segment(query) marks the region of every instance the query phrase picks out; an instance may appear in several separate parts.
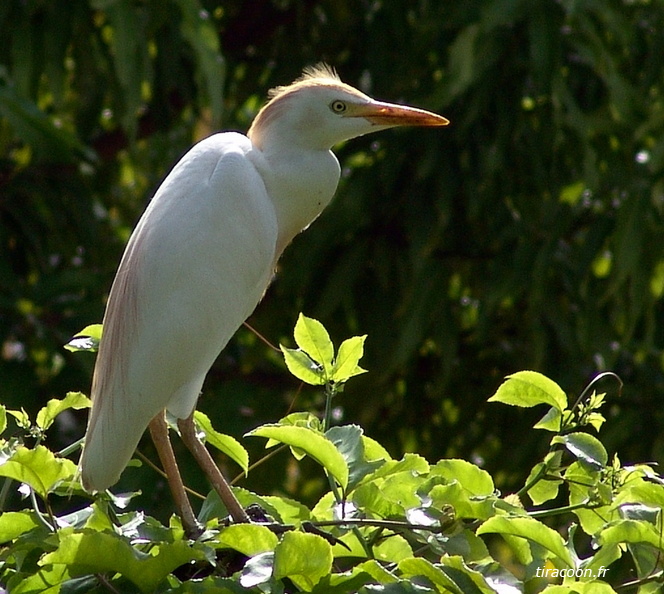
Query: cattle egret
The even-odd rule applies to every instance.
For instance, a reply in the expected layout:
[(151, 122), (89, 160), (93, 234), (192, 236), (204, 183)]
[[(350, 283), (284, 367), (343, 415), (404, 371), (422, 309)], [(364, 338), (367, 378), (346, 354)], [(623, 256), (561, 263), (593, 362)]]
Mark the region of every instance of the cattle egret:
[(395, 126), (446, 126), (446, 118), (420, 109), (375, 101), (365, 94), (341, 82), (333, 70), (323, 64), (308, 69), (293, 84), (271, 90), (268, 103), (259, 111), (246, 136), (235, 132), (217, 133), (201, 141), (182, 157), (162, 183), (130, 237), (109, 294), (91, 390), (92, 406), (80, 466), (83, 486), (90, 491), (103, 491), (118, 481), (147, 426), (150, 430), (188, 534), (196, 534), (197, 524), (182, 483), (168, 435), (165, 410), (176, 418), (181, 437), (210, 479), (236, 523), (249, 519), (198, 437), (192, 417), (206, 374), (222, 349), (260, 301), (273, 276), (277, 260), (294, 236), (310, 225), (333, 198), (340, 176), (340, 166), (330, 148), (342, 141)]

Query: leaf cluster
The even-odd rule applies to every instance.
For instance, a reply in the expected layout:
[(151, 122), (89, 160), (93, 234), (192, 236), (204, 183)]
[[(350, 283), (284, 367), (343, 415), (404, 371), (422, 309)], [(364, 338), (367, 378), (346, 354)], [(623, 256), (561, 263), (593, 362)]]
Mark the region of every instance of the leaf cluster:
[[(545, 592), (549, 594), (614, 593), (627, 586), (653, 593), (662, 583), (664, 479), (647, 464), (623, 466), (615, 454), (611, 460), (598, 436), (604, 396), (593, 393), (570, 406), (564, 392), (555, 382), (536, 372), (526, 371), (510, 375), (488, 401), (521, 407), (548, 406), (549, 410), (534, 428), (552, 433), (549, 452), (532, 469), (518, 492), (502, 496), (489, 472), (464, 459), (444, 459), (431, 463), (415, 453), (396, 458), (355, 424), (336, 425), (306, 412), (293, 413), (280, 421), (255, 428), (246, 437), (267, 439), (267, 447), (291, 451), (296, 460), (311, 458), (328, 480), (330, 489), (311, 508), (283, 495), (261, 495), (236, 487), (236, 495), (256, 519), (250, 524), (228, 524), (225, 509), (214, 491), (207, 496), (198, 515), (206, 530), (196, 541), (187, 540), (177, 516), (164, 526), (144, 510), (130, 511), (132, 495), (101, 494), (91, 501), (78, 482), (76, 465), (65, 456), (69, 452), (52, 453), (40, 441), (60, 412), (90, 404), (81, 393), (69, 393), (64, 400), (48, 402), (33, 422), (25, 412), (0, 408), (1, 451), (0, 474), (6, 481), (2, 493), (16, 486), (28, 498), (20, 510), (5, 509), (0, 517), (0, 584), (17, 593), (51, 592), (264, 593), (472, 593)], [(300, 315), (294, 335), (303, 357), (284, 347), (285, 361), (296, 377), (324, 387), (329, 399), (342, 397), (336, 388), (358, 373), (363, 338), (347, 341), (336, 351), (321, 323)], [(246, 452), (240, 443), (216, 432), (207, 416), (198, 413), (197, 421), (208, 442), (231, 456), (247, 472)], [(74, 495), (85, 501), (78, 510), (56, 517), (50, 502)], [(627, 583), (618, 568), (627, 562), (633, 577)]]

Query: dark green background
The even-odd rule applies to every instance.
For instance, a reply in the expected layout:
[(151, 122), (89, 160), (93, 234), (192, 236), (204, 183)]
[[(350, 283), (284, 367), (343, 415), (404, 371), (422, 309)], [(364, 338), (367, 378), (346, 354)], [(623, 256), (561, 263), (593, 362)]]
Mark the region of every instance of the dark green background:
[[(664, 237), (664, 68), (664, 6), (661, 1), (571, 0), (210, 1), (198, 0), (28, 0), (0, 5), (0, 402), (32, 411), (69, 390), (89, 391), (93, 355), (67, 352), (61, 346), (83, 326), (101, 321), (105, 298), (127, 237), (158, 183), (193, 142), (217, 129), (246, 130), (270, 87), (291, 82), (305, 66), (323, 60), (336, 67), (343, 79), (380, 99), (408, 103), (443, 114), (453, 122), (447, 129), (389, 131), (348, 142), (337, 150), (344, 172), (335, 203), (285, 252), (275, 282), (249, 322), (268, 339), (292, 345), (291, 332), (300, 311), (325, 323), (337, 345), (351, 334), (369, 334), (363, 366), (371, 372), (351, 382), (339, 400), (344, 422), (358, 422), (395, 455), (416, 450), (432, 460), (447, 456), (463, 456), (490, 469), (502, 490), (523, 482), (548, 439), (528, 430), (545, 410), (523, 411), (485, 402), (507, 374), (530, 368), (551, 376), (574, 398), (599, 371), (614, 370), (626, 384), (619, 398), (615, 381), (597, 385), (610, 394), (603, 440), (610, 452), (619, 451), (624, 462), (662, 460)], [(243, 432), (295, 409), (320, 407), (321, 395), (286, 375), (281, 359), (243, 329), (211, 370), (200, 405), (219, 429), (240, 438)], [(285, 455), (256, 470), (245, 485), (264, 493), (276, 489), (315, 500), (318, 474), (288, 464)], [(49, 437), (55, 448), (82, 436), (86, 415), (65, 419)], [(155, 474), (129, 469), (120, 488), (140, 486), (154, 497)], [(256, 460), (262, 442), (243, 439)], [(193, 468), (186, 464), (187, 480), (203, 488)]]

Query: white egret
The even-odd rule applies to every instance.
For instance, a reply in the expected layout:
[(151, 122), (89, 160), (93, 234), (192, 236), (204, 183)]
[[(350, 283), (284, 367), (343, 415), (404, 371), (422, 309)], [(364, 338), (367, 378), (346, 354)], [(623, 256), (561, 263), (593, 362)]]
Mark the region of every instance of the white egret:
[(148, 425), (166, 473), (186, 531), (195, 535), (197, 524), (182, 483), (168, 435), (165, 410), (177, 418), (181, 436), (218, 491), (234, 522), (249, 520), (197, 435), (192, 418), (205, 376), (219, 353), (260, 301), (271, 280), (277, 260), (288, 243), (320, 214), (334, 196), (340, 175), (340, 165), (330, 149), (339, 142), (394, 126), (445, 126), (450, 122), (441, 116), (415, 108), (380, 102), (341, 82), (334, 71), (323, 65), (308, 69), (293, 84), (271, 90), (269, 102), (259, 111), (246, 136), (235, 132), (217, 133), (201, 141), (182, 157), (162, 183), (131, 235), (112, 286), (103, 321), (103, 331), (92, 382), (92, 406), (80, 466), (83, 484), (90, 491), (104, 490), (117, 482)]

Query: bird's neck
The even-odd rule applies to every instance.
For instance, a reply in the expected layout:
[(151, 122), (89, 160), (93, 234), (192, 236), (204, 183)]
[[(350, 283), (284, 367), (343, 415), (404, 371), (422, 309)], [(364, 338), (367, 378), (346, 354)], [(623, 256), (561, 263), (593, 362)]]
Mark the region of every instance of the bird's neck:
[(334, 154), (328, 150), (305, 150), (298, 147), (281, 147), (272, 151), (267, 146), (255, 156), (256, 165), (263, 179), (269, 196), (273, 203), (278, 223), (279, 231), (275, 256), (275, 261), (295, 236), (311, 224), (331, 201), (336, 190), (340, 176), (340, 166)]

